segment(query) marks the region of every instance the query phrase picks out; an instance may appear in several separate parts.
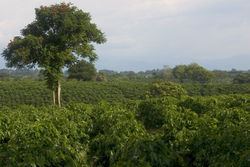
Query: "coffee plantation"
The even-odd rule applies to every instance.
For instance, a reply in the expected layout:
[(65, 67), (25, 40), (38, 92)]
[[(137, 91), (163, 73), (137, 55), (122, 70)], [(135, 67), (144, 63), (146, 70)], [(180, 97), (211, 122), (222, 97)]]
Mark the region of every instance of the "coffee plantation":
[[(177, 46), (182, 37), (191, 37), (188, 31), (193, 24), (188, 24), (183, 32), (178, 28), (179, 33), (173, 43), (170, 38), (175, 36), (173, 32), (170, 37), (161, 32), (161, 39), (157, 39), (157, 33), (150, 34), (152, 27), (164, 26), (162, 16), (163, 12), (151, 16), (151, 6), (162, 10), (165, 2), (137, 4), (123, 3), (122, 12), (127, 15), (127, 6), (135, 17), (130, 17), (140, 22), (130, 25), (125, 23), (121, 25), (110, 23), (109, 13), (118, 11), (120, 19), (125, 20), (127, 16), (120, 15), (118, 7), (114, 11), (106, 7), (114, 5), (105, 1), (106, 6), (99, 3), (98, 9), (105, 8), (106, 12), (101, 10), (102, 17), (93, 20), (102, 20), (103, 26), (111, 30), (116, 26), (115, 35), (108, 31), (109, 41), (108, 51), (103, 49), (96, 52), (95, 46), (107, 42), (106, 35), (93, 21), (90, 13), (86, 12), (70, 3), (61, 2), (57, 4), (35, 8), (34, 20), (21, 29), (20, 35), (14, 36), (2, 51), (6, 69), (0, 69), (0, 167), (250, 167), (250, 71), (243, 65), (241, 70), (232, 69), (231, 71), (217, 70), (210, 71), (194, 62), (188, 65), (177, 65), (172, 68), (165, 64), (163, 68), (137, 72), (131, 71), (122, 71), (118, 72), (106, 69), (97, 71), (94, 64), (98, 57), (97, 52), (106, 57), (106, 62), (119, 69), (130, 66), (136, 70), (165, 63), (188, 61), (186, 56), (196, 57), (198, 61), (205, 63), (207, 67), (220, 64), (215, 57), (221, 46), (214, 48), (204, 47), (212, 51), (207, 52), (202, 45), (197, 45), (198, 38), (191, 39), (187, 38), (190, 43), (187, 48)], [(221, 59), (228, 68), (229, 62), (236, 60), (233, 55), (240, 55), (247, 52), (238, 47), (239, 41), (232, 38), (225, 48), (230, 48), (230, 54), (224, 54), (225, 59)], [(8, 32), (0, 33), (0, 38), (4, 33), (4, 39), (0, 41), (1, 45), (10, 36), (16, 21), (5, 19), (0, 25), (7, 27)], [(198, 10), (202, 5), (194, 5), (197, 7), (180, 12), (167, 11), (172, 24), (176, 14), (180, 19), (183, 14)], [(144, 21), (156, 24), (145, 29), (135, 30)], [(142, 37), (130, 36), (130, 28)], [(22, 23), (22, 18), (17, 14), (14, 18), (18, 20), (17, 24)], [(219, 8), (213, 11), (218, 17), (218, 11), (229, 11)], [(175, 3), (166, 3), (169, 9), (176, 5)], [(231, 41), (237, 41), (235, 47), (230, 47)], [(192, 31), (203, 35), (199, 29)], [(236, 48), (238, 53), (240, 49), (242, 54), (234, 53)], [(217, 25), (211, 32), (216, 33)], [(221, 39), (212, 34), (213, 39)], [(143, 61), (145, 54), (149, 59)], [(248, 25), (246, 19), (244, 19), (244, 25)], [(182, 50), (179, 54), (173, 50)], [(201, 57), (198, 53), (207, 53)], [(208, 42), (202, 39), (203, 45)], [(180, 1), (177, 5), (183, 7)], [(231, 31), (225, 31), (229, 36)], [(233, 36), (240, 35), (233, 32)], [(142, 15), (146, 12), (146, 18)], [(243, 61), (239, 58), (237, 62)], [(206, 14), (210, 13), (205, 9)]]
[[(192, 97), (185, 95), (179, 98), (167, 96), (154, 98), (148, 98), (137, 100), (128, 99), (116, 102), (112, 101), (93, 104), (79, 103), (68, 103), (61, 107), (52, 106), (34, 107), (30, 105), (19, 106), (15, 109), (7, 107), (2, 107), (0, 111), (0, 166), (76, 166), (97, 167), (102, 166), (121, 167), (126, 166), (137, 167), (172, 167), (176, 166), (185, 167), (202, 167), (207, 166), (216, 167), (220, 166), (231, 167), (246, 167), (249, 165), (250, 133), (250, 94), (242, 95), (225, 95), (202, 97)], [(116, 84), (111, 84), (114, 89)]]
[[(68, 82), (62, 82), (62, 105), (66, 104), (70, 102), (81, 103), (96, 104), (104, 100), (105, 101), (114, 102), (112, 101), (120, 102), (128, 100), (142, 100), (147, 97), (147, 93), (150, 89), (155, 87), (155, 83), (131, 82), (91, 82), (72, 81)], [(42, 106), (46, 106), (52, 104), (52, 94), (50, 90), (46, 86), (45, 82), (33, 81), (12, 81), (10, 82), (0, 82), (0, 107), (7, 106), (11, 108), (16, 108), (21, 105), (31, 105), (39, 107)], [(189, 96), (209, 96), (227, 94), (250, 94), (250, 84), (243, 84), (239, 85), (235, 84), (213, 85), (198, 84), (194, 85), (190, 84), (182, 84), (181, 86), (183, 87)], [(152, 92), (152, 96), (158, 96), (154, 92)]]

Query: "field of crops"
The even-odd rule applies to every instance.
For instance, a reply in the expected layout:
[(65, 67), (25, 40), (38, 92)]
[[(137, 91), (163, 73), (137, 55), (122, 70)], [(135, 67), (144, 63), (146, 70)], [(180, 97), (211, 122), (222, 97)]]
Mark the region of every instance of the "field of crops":
[[(136, 100), (145, 99), (149, 87), (149, 83), (123, 82), (79, 82), (64, 82), (62, 85), (62, 104), (66, 104), (70, 102), (93, 104), (97, 104), (101, 101), (106, 101), (111, 102), (116, 101), (120, 102), (126, 100)], [(21, 81), (19, 82), (0, 82), (0, 108), (4, 106), (15, 108), (21, 105), (46, 106), (52, 104), (52, 95), (51, 91), (47, 89), (44, 82), (30, 81)], [(182, 87), (187, 91), (188, 95), (193, 96), (209, 96), (227, 94), (250, 94), (250, 84), (243, 84), (239, 85), (235, 84), (225, 85), (202, 85), (198, 84), (194, 85), (190, 84), (183, 84)]]
[(246, 95), (225, 95), (206, 97), (195, 97), (185, 96), (178, 98), (171, 97), (153, 98), (149, 98), (139, 101), (133, 100), (117, 103), (113, 102), (111, 103), (103, 102), (99, 104), (79, 104), (70, 103), (60, 108), (53, 106), (41, 107), (23, 106), (16, 109), (11, 109), (4, 106), (0, 111), (0, 166), (80, 166), (97, 167), (101, 166), (106, 167), (171, 167), (175, 166), (184, 167), (246, 167), (249, 165), (250, 135), (250, 94)]
[[(250, 86), (249, 51), (244, 44), (249, 44), (249, 38), (242, 38), (246, 33), (246, 25), (250, 26), (249, 17), (249, 3), (221, 1), (200, 4), (184, 1), (138, 1), (111, 3), (107, 1), (74, 1), (80, 8), (69, 2), (51, 4), (45, 1), (34, 9), (34, 20), (23, 27), (17, 37), (13, 28), (23, 26), (30, 14), (27, 9), (37, 3), (19, 2), (13, 12), (13, 3), (3, 3), (4, 9), (2, 14), (6, 21), (0, 26), (0, 36), (4, 33), (4, 39), (0, 38), (1, 57), (0, 70), (0, 167), (250, 167)], [(211, 71), (194, 62), (187, 65), (183, 64), (172, 66), (177, 62), (186, 62), (190, 60), (196, 60), (207, 67), (219, 69)], [(94, 21), (100, 20), (110, 31), (105, 33)], [(95, 67), (95, 63), (101, 51), (103, 62)], [(83, 11), (90, 6), (95, 14), (93, 21), (90, 13)], [(160, 65), (164, 68), (139, 71), (148, 67), (154, 68)], [(96, 48), (97, 44), (102, 44), (110, 40), (107, 46)], [(118, 72), (112, 70), (120, 70), (127, 67), (127, 70)], [(7, 44), (6, 37), (12, 37)], [(100, 67), (108, 68), (100, 71)], [(109, 21), (119, 21), (114, 24)], [(106, 35), (112, 38), (107, 40)], [(231, 66), (231, 71), (226, 70)]]
[[(127, 82), (121, 83), (112, 83), (90, 82), (66, 82), (62, 84), (62, 103), (75, 102), (80, 103), (78, 102), (86, 103), (95, 104), (103, 100), (108, 101), (121, 101), (125, 99), (132, 99), (132, 100), (144, 98), (148, 87), (147, 83), (131, 83)], [(24, 104), (27, 105), (42, 106), (46, 106), (52, 104), (52, 94), (50, 90), (46, 88), (45, 82), (27, 81), (25, 82), (0, 82), (0, 106), (6, 106), (14, 108)]]

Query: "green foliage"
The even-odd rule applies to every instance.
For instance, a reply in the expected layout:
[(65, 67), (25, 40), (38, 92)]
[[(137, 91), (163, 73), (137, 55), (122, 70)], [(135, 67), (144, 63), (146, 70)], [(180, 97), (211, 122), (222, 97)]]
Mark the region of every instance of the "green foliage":
[[(128, 99), (134, 100), (143, 99), (146, 95), (146, 91), (149, 86), (145, 83), (133, 83), (123, 82), (119, 83), (97, 82), (83, 82), (72, 81), (68, 82), (62, 82), (62, 101), (65, 105), (70, 102), (81, 103), (86, 103), (95, 104), (101, 101), (117, 101), (122, 102)], [(0, 82), (0, 107), (7, 106), (12, 108), (16, 108), (21, 105), (47, 106), (51, 104), (52, 95), (49, 89), (46, 88), (46, 84), (44, 82), (28, 81), (19, 81), (17, 82)]]
[(143, 126), (136, 121), (132, 112), (123, 109), (116, 105), (112, 106), (107, 106), (107, 104), (102, 104), (101, 106), (97, 106), (94, 110), (95, 113), (97, 113), (94, 119), (93, 127), (93, 131), (91, 135), (91, 140), (89, 144), (89, 151), (88, 155), (90, 156), (93, 166), (112, 166), (120, 157), (121, 152), (127, 145), (128, 141), (132, 138), (144, 135), (145, 133)]
[[(140, 103), (139, 105), (137, 119), (142, 121), (150, 134), (160, 135), (167, 149), (166, 154), (171, 153), (165, 156), (171, 166), (243, 166), (247, 164), (250, 145), (249, 144), (249, 127), (250, 117), (249, 113), (250, 99), (249, 95), (223, 95), (225, 96), (211, 97), (199, 97), (193, 98), (187, 97), (183, 99), (172, 101), (164, 99), (149, 99)], [(138, 159), (138, 163), (145, 159)], [(143, 148), (142, 150), (146, 150), (148, 148)], [(151, 161), (147, 161), (151, 165)], [(151, 130), (153, 126), (154, 131)]]
[(250, 84), (182, 84), (182, 87), (186, 90), (188, 95), (191, 96), (209, 96), (226, 94), (249, 94), (250, 92)]
[(239, 74), (233, 79), (233, 83), (235, 84), (239, 84), (250, 83), (250, 73), (246, 74)]
[(71, 66), (70, 67), (68, 70), (69, 75), (68, 78), (71, 79), (75, 79), (85, 81), (90, 81), (94, 79), (96, 75), (96, 70), (93, 64), (88, 62), (84, 60), (80, 60), (82, 61), (79, 61), (75, 64)]
[(6, 106), (13, 108), (17, 108), (18, 106), (26, 104), (27, 105), (42, 106), (51, 104), (52, 95), (50, 95), (50, 91), (46, 88), (46, 86), (44, 82), (26, 81), (22, 81), (24, 82), (1, 82), (0, 85), (0, 105), (1, 107)]
[(209, 111), (214, 110), (218, 108), (217, 103), (217, 99), (212, 97), (205, 98), (193, 97), (187, 97), (186, 99), (180, 102), (179, 102), (178, 106), (182, 107), (184, 109), (182, 110), (189, 109), (195, 112), (200, 115), (201, 114), (203, 114)]
[[(95, 104), (103, 100), (111, 102), (114, 101), (119, 102), (123, 102), (127, 100), (143, 100), (147, 95), (147, 91), (150, 90), (150, 85), (147, 83), (125, 82), (83, 82), (72, 81), (68, 82), (62, 82), (62, 101), (65, 105), (70, 102)], [(3, 106), (7, 106), (13, 108), (23, 105), (46, 106), (51, 104), (52, 95), (44, 82), (31, 81), (27, 81), (9, 82), (0, 82), (0, 108)], [(197, 84), (195, 85), (185, 84), (180, 85), (186, 90), (188, 95), (193, 96), (209, 96), (223, 94), (246, 94), (250, 93), (250, 84), (246, 84), (212, 85), (203, 85)], [(173, 96), (177, 96), (174, 93)]]
[(172, 81), (173, 79), (173, 72), (171, 68), (169, 66), (165, 65), (164, 68), (157, 73), (155, 73), (157, 72), (153, 73), (153, 78), (156, 79), (160, 79), (166, 81)]
[(210, 166), (214, 167), (219, 166), (245, 166), (245, 165), (249, 159), (247, 161), (246, 155), (248, 154), (250, 146), (248, 141), (250, 140), (249, 136), (249, 124), (250, 120), (249, 113), (240, 109), (224, 109), (216, 111), (216, 116), (210, 115), (216, 121), (213, 125), (207, 121), (208, 116), (202, 119), (203, 122), (200, 127), (197, 134), (194, 138), (194, 142), (190, 143), (190, 147), (195, 158), (194, 164), (197, 166)]
[(195, 63), (191, 63), (193, 64), (188, 65), (186, 71), (187, 78), (195, 82), (203, 83), (207, 83), (211, 81), (214, 77), (214, 74), (211, 72), (202, 67)]
[(107, 81), (107, 79), (104, 73), (100, 72), (99, 71), (96, 75), (96, 79), (95, 77), (96, 81), (100, 82)]
[(165, 98), (163, 99), (148, 99), (144, 101), (143, 101), (138, 105), (138, 109), (136, 113), (137, 115), (138, 120), (139, 120), (144, 124), (145, 128), (151, 131), (161, 128), (165, 121), (166, 112), (176, 110), (176, 109), (173, 105), (169, 105), (176, 103), (176, 99), (172, 98)]
[(149, 96), (152, 97), (174, 97), (179, 98), (184, 95), (186, 95), (186, 91), (183, 89), (181, 85), (175, 83), (169, 82), (157, 81), (150, 85), (150, 89)]
[(138, 138), (134, 138), (130, 140), (126, 147), (122, 150), (122, 154), (120, 160), (113, 166), (118, 167), (134, 166), (139, 167), (156, 167), (173, 166), (172, 162), (171, 162), (173, 158), (175, 155), (171, 153), (166, 144), (158, 137), (143, 136), (143, 137)]
[[(71, 4), (60, 3), (54, 5), (37, 8), (35, 10), (35, 21), (27, 25), (21, 32), (22, 36), (14, 37), (14, 40), (10, 42), (2, 54), (7, 62), (7, 66), (20, 68), (25, 67), (38, 67), (42, 69), (49, 89), (51, 89), (55, 94), (55, 90), (58, 89), (57, 98), (58, 106), (61, 106), (60, 92), (61, 92), (60, 82), (63, 75), (62, 69), (71, 65), (75, 62), (80, 59), (88, 58), (91, 62), (97, 59), (97, 55), (94, 51), (94, 43), (100, 44), (105, 42), (106, 40), (103, 33), (97, 28), (96, 24), (91, 23), (91, 19), (90, 14), (84, 12)], [(55, 98), (53, 100), (55, 103)]]
[(45, 68), (49, 72), (52, 70), (60, 70), (65, 65), (71, 64), (76, 58), (73, 54), (74, 53), (84, 58), (88, 57), (91, 61), (96, 59), (96, 54), (93, 52), (94, 48), (91, 42), (102, 43), (106, 40), (101, 31), (97, 29), (96, 25), (90, 22), (91, 20), (89, 13), (85, 13), (81, 10), (70, 4), (61, 3), (59, 4), (48, 6), (41, 6), (40, 8), (36, 8), (36, 19), (34, 21), (21, 31), (23, 36), (24, 37), (15, 37), (13, 41), (10, 41), (7, 49), (2, 53), (8, 62), (8, 66), (14, 66), (39, 65), (39, 67)]
[(185, 65), (179, 65), (174, 68), (173, 69), (173, 73), (174, 77), (182, 83), (187, 82), (207, 83), (211, 81), (214, 77), (214, 76), (213, 72), (211, 72), (202, 67), (195, 63), (191, 63), (193, 64)]
[[(1, 124), (0, 137), (0, 160), (0, 166), (85, 166), (86, 162), (84, 159), (87, 149), (88, 136), (86, 132), (88, 129), (88, 118), (84, 119), (79, 113), (70, 111), (65, 108), (60, 109), (52, 107), (46, 108), (41, 108), (37, 109), (33, 107), (24, 106), (16, 110), (12, 110), (5, 108), (0, 111), (0, 120)], [(80, 116), (81, 119), (76, 119)]]
[(115, 167), (126, 166), (152, 167), (181, 166), (179, 167), (229, 166), (246, 167), (249, 163), (250, 133), (249, 135), (250, 109), (250, 95), (220, 95), (222, 96), (204, 97), (184, 97), (180, 99), (171, 97), (148, 99), (140, 101), (124, 100), (119, 103), (118, 102), (94, 104), (70, 103), (63, 108), (58, 108), (54, 106), (37, 108), (29, 106), (22, 106), (17, 109), (3, 108), (0, 111), (0, 166), (111, 166)]
[(183, 83), (184, 81), (185, 78), (186, 80), (186, 74), (185, 73), (186, 69), (186, 65), (179, 65), (174, 68), (173, 69), (173, 74), (175, 78), (179, 80), (179, 82)]
[(199, 83), (203, 84), (207, 83), (218, 84), (231, 84), (233, 83), (233, 79), (238, 75), (243, 76), (249, 76), (250, 72), (246, 70), (244, 71), (233, 69), (231, 71), (219, 70), (208, 71), (203, 67), (195, 63), (192, 63), (188, 65), (178, 65), (171, 69), (168, 65), (164, 65), (162, 69), (156, 69), (136, 72), (130, 71), (124, 71), (118, 72), (110, 70), (104, 69), (105, 70), (100, 70), (100, 72), (104, 72), (107, 77), (108, 82), (109, 81), (126, 81), (147, 82), (151, 82), (157, 79), (161, 79), (161, 80), (174, 82), (181, 83)]

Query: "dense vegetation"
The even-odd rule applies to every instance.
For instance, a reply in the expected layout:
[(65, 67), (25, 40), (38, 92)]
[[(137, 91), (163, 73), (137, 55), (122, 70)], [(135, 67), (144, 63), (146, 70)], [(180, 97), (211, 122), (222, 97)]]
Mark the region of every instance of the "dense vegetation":
[(183, 166), (206, 167), (204, 166), (215, 167), (221, 166), (230, 167), (247, 167), (249, 164), (250, 134), (249, 130), (250, 120), (250, 95), (220, 95), (222, 96), (202, 97), (194, 97), (184, 96), (176, 98), (167, 96), (159, 98), (150, 98), (140, 101), (130, 101), (119, 103), (102, 103), (93, 105), (89, 104), (68, 104), (61, 108), (53, 106), (37, 108), (30, 106), (23, 106), (16, 109), (12, 109), (4, 107), (0, 111), (0, 166), (100, 166), (109, 167), (107, 166), (119, 167), (126, 166), (150, 167)]
[[(210, 71), (194, 63), (187, 65), (178, 65), (173, 68), (166, 66), (162, 69), (135, 73), (131, 71), (118, 72), (107, 70), (101, 70), (97, 72), (92, 62), (97, 59), (93, 43), (101, 44), (106, 41), (104, 34), (91, 20), (90, 14), (84, 12), (71, 4), (60, 3), (53, 5), (36, 8), (35, 20), (21, 30), (21, 36), (14, 37), (3, 51), (2, 56), (6, 59), (6, 67), (13, 67), (18, 69), (0, 69), (0, 166), (13, 167), (107, 167), (249, 167), (250, 158), (250, 71), (238, 71), (234, 69), (230, 71)], [(33, 71), (33, 67), (40, 68)], [(68, 71), (63, 73), (63, 69)]]
[[(126, 100), (139, 100), (143, 99), (147, 96), (147, 92), (150, 88), (150, 84), (146, 83), (136, 82), (88, 82), (72, 81), (62, 83), (62, 104), (65, 104), (69, 102), (81, 102), (86, 103), (95, 104), (103, 100), (106, 101), (118, 101), (120, 102)], [(15, 108), (21, 105), (32, 105), (36, 106), (51, 105), (52, 94), (46, 87), (45, 82), (31, 81), (20, 81), (16, 82), (12, 81), (10, 82), (0, 82), (0, 107), (5, 106)], [(214, 85), (194, 84), (182, 84), (182, 87), (186, 90), (188, 95), (193, 96), (208, 96), (226, 94), (250, 94), (250, 84), (234, 84)]]
[[(63, 83), (63, 107), (49, 106), (51, 102), (51, 97), (45, 83), (36, 81), (20, 81), (18, 82), (0, 82), (1, 107), (0, 112), (0, 166), (44, 166), (107, 167), (135, 167), (215, 167), (219, 166), (232, 167), (247, 167), (249, 163), (250, 137), (250, 103), (249, 84), (212, 85), (208, 84), (179, 84), (158, 81), (153, 83), (123, 82), (87, 82), (75, 81)], [(28, 103), (30, 106), (20, 106)]]
[(77, 62), (69, 68), (68, 71), (69, 76), (68, 77), (69, 79), (73, 79), (85, 81), (90, 81), (95, 79), (96, 74), (96, 70), (95, 66), (91, 63), (84, 60), (82, 60)]

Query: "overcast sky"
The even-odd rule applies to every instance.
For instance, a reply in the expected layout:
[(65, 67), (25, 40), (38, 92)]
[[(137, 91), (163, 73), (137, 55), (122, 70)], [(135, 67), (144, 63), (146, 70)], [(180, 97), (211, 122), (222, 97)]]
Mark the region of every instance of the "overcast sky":
[[(209, 69), (224, 69), (228, 70), (233, 68), (245, 70), (250, 69), (250, 0), (70, 0), (73, 4), (85, 12), (89, 12), (92, 16), (92, 20), (105, 34), (108, 40), (107, 43), (96, 46), (96, 51), (99, 56), (96, 66), (99, 69), (109, 69), (118, 71), (129, 70), (139, 71), (148, 69), (161, 68), (165, 65), (172, 67), (179, 64), (187, 64), (192, 62), (196, 62)], [(35, 19), (34, 9), (42, 5), (47, 5), (62, 2), (58, 0), (0, 0), (0, 53), (6, 47), (10, 39), (17, 35), (20, 35), (20, 30)], [(0, 57), (0, 68), (4, 68), (5, 61)], [(66, 0), (64, 2), (70, 2)]]

